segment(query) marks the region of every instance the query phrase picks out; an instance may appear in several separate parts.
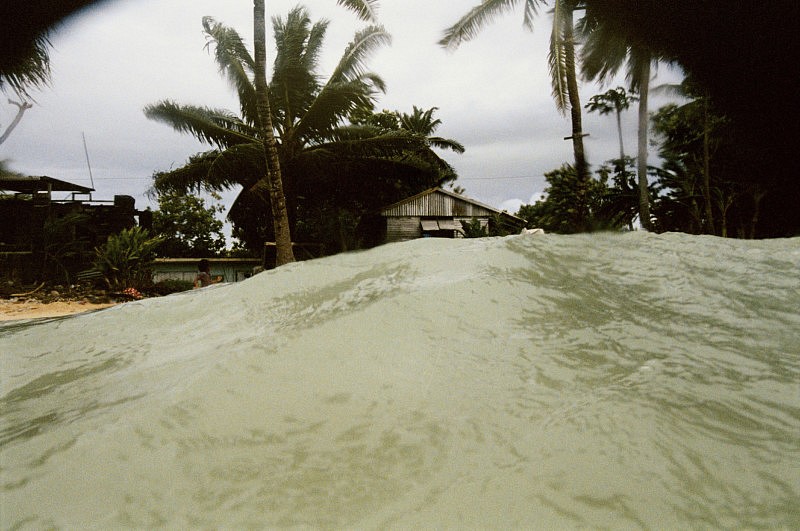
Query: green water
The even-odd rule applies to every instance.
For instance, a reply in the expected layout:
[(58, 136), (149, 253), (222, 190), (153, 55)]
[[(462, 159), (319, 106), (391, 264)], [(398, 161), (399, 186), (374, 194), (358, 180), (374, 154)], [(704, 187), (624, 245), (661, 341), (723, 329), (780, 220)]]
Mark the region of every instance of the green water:
[(680, 235), (629, 234), (462, 240), (421, 240), (279, 268), (240, 283), (127, 304), (93, 314), (40, 323), (0, 326), (0, 522), (3, 528), (248, 527), (499, 529), (518, 528), (800, 528), (800, 239), (749, 242)]

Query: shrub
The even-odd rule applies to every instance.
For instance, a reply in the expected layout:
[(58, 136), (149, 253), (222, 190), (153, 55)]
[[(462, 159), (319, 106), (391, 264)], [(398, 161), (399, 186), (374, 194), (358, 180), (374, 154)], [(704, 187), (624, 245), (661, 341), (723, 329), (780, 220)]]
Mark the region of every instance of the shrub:
[(194, 282), (178, 279), (166, 279), (156, 283), (150, 290), (150, 291), (159, 295), (168, 295), (173, 293), (191, 290), (194, 286)]
[(465, 238), (479, 238), (488, 236), (488, 232), (486, 228), (482, 226), (480, 220), (476, 218), (473, 218), (469, 221), (463, 220), (460, 222), (462, 226), (463, 232)]
[(142, 290), (152, 285), (152, 264), (155, 257), (154, 251), (161, 242), (161, 238), (151, 238), (147, 230), (138, 227), (134, 227), (110, 236), (105, 244), (100, 248), (95, 248), (96, 254), (95, 268), (102, 273), (107, 284), (110, 289), (122, 289), (131, 287)]

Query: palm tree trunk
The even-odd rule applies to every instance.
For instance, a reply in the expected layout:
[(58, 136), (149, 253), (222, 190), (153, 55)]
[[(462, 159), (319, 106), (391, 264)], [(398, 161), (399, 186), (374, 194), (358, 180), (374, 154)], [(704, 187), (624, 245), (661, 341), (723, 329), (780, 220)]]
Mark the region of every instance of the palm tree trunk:
[(621, 124), (621, 109), (617, 108), (616, 111), (616, 117), (618, 129), (618, 135), (620, 147), (620, 161), (624, 171), (625, 164), (624, 159), (625, 161), (624, 149), (623, 136)]
[(255, 84), (258, 112), (266, 165), (267, 169), (267, 179), (274, 226), (276, 249), (276, 266), (278, 266), (295, 261), (292, 248), (289, 220), (277, 148), (277, 142), (274, 135), (266, 76), (266, 43), (265, 20), (265, 0), (254, 0), (254, 40)]
[(637, 166), (639, 190), (639, 212), (641, 225), (646, 230), (652, 230), (650, 219), (649, 197), (647, 171), (648, 141), (648, 99), (650, 76), (650, 60), (643, 60), (638, 73), (639, 81), (638, 135), (638, 145)]
[(576, 173), (578, 178), (577, 205), (578, 213), (577, 224), (580, 231), (588, 230), (590, 215), (588, 201), (588, 184), (590, 177), (584, 149), (582, 125), (582, 111), (576, 73), (573, 13), (574, 6), (573, 2), (568, 2), (564, 11), (563, 21), (564, 27), (564, 52), (568, 98), (570, 103), (570, 111), (572, 127), (572, 133), (571, 138), (573, 146)]
[[(707, 229), (709, 234), (715, 234), (715, 225), (713, 217), (712, 202), (710, 184), (710, 138), (709, 115), (709, 99), (707, 93), (703, 99), (703, 187), (703, 191), (705, 198), (705, 209)], [(726, 232), (724, 226), (722, 231)], [(723, 233), (723, 238), (727, 235)]]

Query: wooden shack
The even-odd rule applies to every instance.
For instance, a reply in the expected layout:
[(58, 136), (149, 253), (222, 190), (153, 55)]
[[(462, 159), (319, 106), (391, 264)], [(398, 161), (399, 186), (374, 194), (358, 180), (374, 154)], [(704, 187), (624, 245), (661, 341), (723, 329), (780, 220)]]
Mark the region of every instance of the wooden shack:
[(425, 237), (457, 238), (465, 236), (462, 222), (473, 223), (477, 220), (481, 227), (489, 232), (497, 222), (507, 227), (509, 232), (518, 232), (524, 225), (524, 220), (512, 215), (453, 192), (436, 187), (432, 188), (381, 209), (377, 214), (364, 218), (361, 229), (361, 234), (365, 246), (372, 246), (384, 243), (403, 241)]
[[(118, 194), (113, 200), (101, 201), (91, 199), (92, 188), (45, 176), (33, 176), (1, 175), (0, 180), (0, 277), (20, 278), (27, 281), (56, 274), (60, 277), (73, 277), (75, 273), (90, 266), (95, 257), (94, 248), (104, 243), (108, 236), (135, 225), (137, 215), (141, 224), (149, 215), (149, 211), (141, 212), (136, 210), (134, 197)], [(56, 200), (53, 196), (57, 192), (66, 194), (66, 198)], [(48, 270), (48, 263), (56, 270)]]

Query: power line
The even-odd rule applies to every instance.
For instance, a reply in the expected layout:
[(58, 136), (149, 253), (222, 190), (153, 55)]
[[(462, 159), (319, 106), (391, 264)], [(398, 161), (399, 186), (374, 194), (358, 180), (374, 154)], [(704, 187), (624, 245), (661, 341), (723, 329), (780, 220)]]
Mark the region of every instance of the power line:
[(507, 180), (530, 179), (535, 179), (535, 177), (527, 176), (511, 176), (509, 177), (474, 177), (472, 178), (460, 177), (456, 180), (459, 181), (482, 180)]

